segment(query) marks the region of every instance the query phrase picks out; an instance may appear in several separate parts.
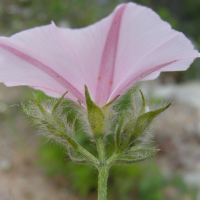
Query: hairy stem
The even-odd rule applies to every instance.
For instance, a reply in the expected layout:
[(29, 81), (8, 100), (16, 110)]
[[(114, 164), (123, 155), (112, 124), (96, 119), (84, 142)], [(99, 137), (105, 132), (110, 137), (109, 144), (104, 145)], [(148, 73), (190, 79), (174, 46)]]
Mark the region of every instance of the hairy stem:
[(98, 135), (100, 136), (96, 136), (96, 143), (99, 157), (99, 161), (100, 163), (98, 167), (99, 174), (98, 177), (98, 200), (106, 200), (107, 194), (107, 186), (108, 172), (109, 168), (106, 162), (106, 158), (105, 147), (104, 140), (102, 135)]
[(99, 167), (98, 183), (98, 200), (106, 200), (107, 198), (107, 185), (108, 173), (109, 169), (107, 165), (106, 164)]
[(97, 136), (96, 139), (97, 148), (99, 157), (100, 164), (103, 165), (105, 161), (106, 156), (105, 149), (104, 141), (103, 136), (99, 135), (101, 136)]
[(109, 157), (106, 162), (109, 167), (111, 167), (115, 161), (116, 161), (119, 156), (120, 158), (120, 154), (115, 153)]

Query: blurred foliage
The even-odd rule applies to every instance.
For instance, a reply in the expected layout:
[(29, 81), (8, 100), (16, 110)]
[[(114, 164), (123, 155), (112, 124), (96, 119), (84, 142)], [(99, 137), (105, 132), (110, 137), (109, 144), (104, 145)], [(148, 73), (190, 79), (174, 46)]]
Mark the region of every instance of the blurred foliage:
[[(140, 200), (160, 200), (179, 199), (183, 199), (187, 197), (192, 200), (196, 199), (197, 190), (188, 187), (181, 178), (176, 175), (171, 177), (165, 177), (158, 168), (157, 166), (150, 161), (146, 161), (143, 163), (134, 165), (126, 166), (117, 166), (113, 167), (110, 171), (110, 176), (108, 182), (108, 199), (113, 200), (129, 200), (133, 199)], [(65, 149), (57, 145), (53, 145), (50, 143), (46, 143), (40, 147), (39, 151), (40, 159), (37, 163), (42, 166), (50, 176), (59, 175), (65, 176), (69, 181), (70, 185), (69, 186), (73, 192), (82, 196), (87, 196), (89, 193), (97, 190), (97, 172), (93, 166), (79, 165), (72, 163), (65, 153)]]

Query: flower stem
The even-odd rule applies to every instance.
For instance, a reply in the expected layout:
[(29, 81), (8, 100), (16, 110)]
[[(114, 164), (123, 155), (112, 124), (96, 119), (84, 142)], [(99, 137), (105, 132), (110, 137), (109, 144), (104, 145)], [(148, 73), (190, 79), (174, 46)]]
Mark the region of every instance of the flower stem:
[(107, 198), (107, 186), (108, 172), (109, 170), (107, 164), (103, 165), (99, 167), (98, 184), (98, 200), (106, 200)]
[(96, 139), (97, 148), (98, 152), (99, 160), (100, 163), (98, 167), (99, 174), (98, 177), (98, 200), (106, 200), (107, 194), (107, 183), (109, 167), (106, 162), (106, 158), (105, 147), (104, 140), (102, 135), (97, 135), (95, 139)]
[(98, 153), (100, 164), (103, 165), (105, 161), (106, 157), (104, 140), (102, 136), (101, 135), (96, 137), (96, 141)]
[(120, 154), (114, 153), (113, 155), (108, 158), (106, 162), (109, 167), (111, 167), (114, 161), (119, 157), (120, 157)]

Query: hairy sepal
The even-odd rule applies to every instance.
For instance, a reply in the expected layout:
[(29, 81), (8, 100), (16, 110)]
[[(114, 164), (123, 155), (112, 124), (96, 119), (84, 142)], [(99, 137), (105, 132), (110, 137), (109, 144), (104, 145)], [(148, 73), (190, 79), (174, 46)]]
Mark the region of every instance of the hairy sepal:
[(96, 137), (101, 136), (104, 134), (105, 120), (105, 116), (101, 108), (96, 105), (92, 100), (89, 93), (87, 86), (85, 86), (85, 93), (87, 108), (88, 120), (94, 136)]
[(138, 149), (138, 152), (140, 152), (140, 155), (137, 156), (133, 154), (134, 155), (125, 155), (122, 157), (116, 160), (115, 164), (124, 164), (128, 165), (129, 164), (133, 164), (144, 161), (151, 158), (152, 157), (159, 151), (158, 149), (154, 149), (149, 151), (148, 149), (146, 150), (142, 150), (141, 153)]
[(126, 140), (124, 142), (121, 146), (121, 151), (125, 151), (129, 149), (130, 147), (135, 145), (137, 142), (137, 138), (141, 136), (152, 123), (155, 117), (157, 116), (166, 110), (171, 104), (171, 103), (166, 106), (162, 108), (152, 111), (145, 113), (139, 116), (136, 121), (128, 131), (126, 129), (127, 135), (126, 133), (127, 137)]

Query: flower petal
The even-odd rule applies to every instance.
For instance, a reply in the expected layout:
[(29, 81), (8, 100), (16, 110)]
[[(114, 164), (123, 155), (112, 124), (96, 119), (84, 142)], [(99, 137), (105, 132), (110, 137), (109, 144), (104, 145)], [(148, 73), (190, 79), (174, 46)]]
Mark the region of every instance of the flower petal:
[[(60, 29), (61, 34), (75, 54), (78, 59), (78, 62), (86, 79), (86, 85), (87, 85), (92, 98), (97, 105), (101, 106), (110, 101), (120, 93), (132, 86), (131, 84), (133, 84), (139, 81), (152, 79), (157, 77), (161, 71), (173, 71), (186, 70), (189, 66), (194, 58), (198, 56), (198, 52), (193, 49), (193, 46), (189, 40), (181, 33), (172, 29), (170, 25), (162, 20), (157, 14), (150, 9), (133, 3), (129, 3), (127, 4), (122, 4), (115, 9), (113, 13), (106, 18), (95, 24), (85, 28), (72, 30), (70, 29)], [(192, 59), (189, 63), (187, 59)]]
[(118, 46), (119, 36), (122, 18), (124, 11), (126, 7), (126, 4), (122, 5), (124, 6), (120, 6), (120, 8), (116, 11), (106, 39), (106, 41), (101, 58), (101, 62), (100, 66), (98, 79), (97, 88), (98, 93), (97, 93), (95, 98), (95, 102), (100, 105), (105, 105), (105, 104), (108, 99), (110, 95), (111, 89), (113, 82), (114, 75), (116, 63), (116, 58)]
[(77, 64), (74, 56), (68, 47), (60, 39), (56, 32), (56, 28), (53, 24), (51, 25), (45, 26), (24, 31), (14, 35), (10, 38), (0, 38), (0, 67), (1, 71), (0, 78), (1, 82), (3, 82), (8, 86), (23, 85), (27, 85), (39, 88), (44, 91), (52, 91), (52, 94), (58, 93), (58, 95), (62, 95), (64, 92), (69, 91), (68, 95), (66, 96), (75, 101), (79, 100), (84, 102), (84, 83), (85, 81), (81, 71)]
[(0, 38), (0, 68), (2, 72), (0, 75), (0, 80), (8, 85), (28, 85), (34, 88), (39, 88), (49, 94), (54, 96), (63, 94), (67, 90), (70, 92), (66, 95), (74, 101), (78, 100), (85, 103), (84, 96), (84, 85), (87, 85), (89, 91), (92, 99), (97, 105), (102, 106), (109, 102), (122, 92), (128, 89), (134, 84), (139, 81), (153, 79), (157, 77), (161, 71), (173, 71), (186, 70), (195, 58), (200, 56), (194, 48), (190, 41), (182, 34), (177, 31), (171, 29), (169, 24), (161, 20), (159, 16), (149, 8), (132, 3), (127, 4), (122, 4), (115, 9), (113, 13), (99, 22), (85, 28), (78, 29), (58, 28), (53, 24), (24, 31), (9, 38)]
[(63, 37), (76, 56), (79, 64), (86, 80), (86, 84), (90, 93), (92, 100), (98, 105), (104, 105), (109, 97), (112, 85), (113, 75), (114, 77), (116, 55), (117, 51), (118, 39), (120, 28), (120, 22), (126, 5), (118, 6), (113, 13), (99, 22), (85, 28), (77, 29), (68, 29), (60, 28), (60, 32)]
[(108, 101), (109, 102), (117, 95), (128, 89), (137, 82), (145, 79), (148, 80), (154, 78), (156, 78), (161, 71), (178, 71), (185, 70), (188, 68), (195, 58), (199, 56), (198, 51), (196, 51), (190, 41), (181, 33), (172, 29), (169, 24), (161, 20), (159, 16), (149, 8), (132, 3), (128, 3), (123, 15), (120, 32), (118, 49), (116, 61), (115, 72), (112, 90), (112, 92)]

